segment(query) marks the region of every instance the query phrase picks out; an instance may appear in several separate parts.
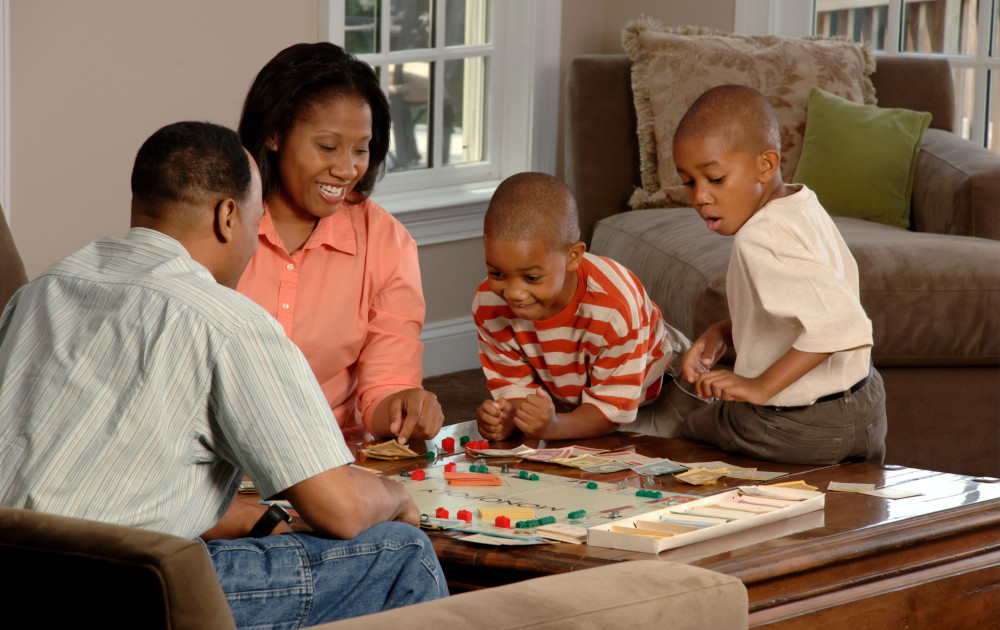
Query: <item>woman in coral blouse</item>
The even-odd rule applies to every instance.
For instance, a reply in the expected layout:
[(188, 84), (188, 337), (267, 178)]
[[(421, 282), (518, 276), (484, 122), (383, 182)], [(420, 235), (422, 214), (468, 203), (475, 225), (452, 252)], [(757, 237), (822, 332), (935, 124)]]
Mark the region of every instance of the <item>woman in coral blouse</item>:
[(296, 44), (278, 53), (259, 73), (246, 96), (238, 134), (260, 167), (266, 212), (259, 225), (259, 245), (237, 288), (271, 313), (306, 356), (348, 440), (363, 440), (367, 431), (381, 438), (395, 436), (402, 444), (411, 438), (432, 438), (442, 426), (443, 414), (435, 395), (422, 389), (422, 344), (419, 339), (425, 313), (415, 241), (394, 217), (367, 198), (384, 169), (390, 134), (389, 106), (372, 69), (331, 43)]

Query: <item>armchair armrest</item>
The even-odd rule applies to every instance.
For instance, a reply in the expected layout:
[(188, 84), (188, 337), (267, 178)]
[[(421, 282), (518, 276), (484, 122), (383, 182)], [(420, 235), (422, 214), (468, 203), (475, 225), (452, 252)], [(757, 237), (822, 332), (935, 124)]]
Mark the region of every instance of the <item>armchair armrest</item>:
[(1000, 240), (1000, 156), (978, 147), (953, 133), (936, 129), (927, 129), (917, 162), (912, 200), (912, 226), (916, 231), (971, 236)]

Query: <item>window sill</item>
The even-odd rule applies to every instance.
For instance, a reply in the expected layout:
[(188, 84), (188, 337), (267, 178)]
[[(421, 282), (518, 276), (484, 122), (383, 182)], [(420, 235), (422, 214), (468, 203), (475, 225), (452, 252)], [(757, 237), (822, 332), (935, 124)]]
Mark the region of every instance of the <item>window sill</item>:
[(491, 197), (499, 183), (499, 180), (441, 188), (430, 191), (379, 193), (377, 189), (371, 199), (394, 215), (408, 230), (419, 246), (480, 238), (482, 234), (483, 219)]

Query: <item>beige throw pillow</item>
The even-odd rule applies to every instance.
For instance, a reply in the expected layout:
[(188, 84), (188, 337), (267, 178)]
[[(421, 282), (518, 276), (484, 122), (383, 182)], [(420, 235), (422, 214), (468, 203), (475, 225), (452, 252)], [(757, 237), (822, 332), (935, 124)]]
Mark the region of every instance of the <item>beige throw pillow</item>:
[(636, 190), (630, 202), (633, 208), (684, 206), (689, 204), (672, 158), (672, 139), (678, 122), (696, 98), (709, 88), (725, 84), (743, 84), (756, 88), (767, 96), (776, 113), (780, 127), (782, 147), (782, 177), (791, 183), (802, 147), (809, 93), (812, 88), (818, 87), (851, 101), (875, 104), (875, 96), (870, 76), (875, 64), (868, 48), (844, 39), (790, 38), (774, 36), (743, 36), (696, 28), (665, 29), (658, 21), (644, 17), (629, 23), (623, 33), (623, 44), (632, 61), (632, 90), (637, 114), (642, 188)]

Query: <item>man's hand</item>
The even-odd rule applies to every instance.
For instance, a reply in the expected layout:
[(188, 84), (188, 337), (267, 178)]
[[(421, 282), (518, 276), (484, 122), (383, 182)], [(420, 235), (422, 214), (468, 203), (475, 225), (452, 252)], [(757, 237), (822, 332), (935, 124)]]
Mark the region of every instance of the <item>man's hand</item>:
[(436, 395), (421, 388), (412, 388), (389, 395), (380, 403), (380, 407), (386, 406), (388, 429), (400, 444), (406, 444), (409, 439), (432, 439), (439, 431), (443, 423), (444, 415)]
[(410, 524), (419, 528), (421, 512), (409, 495), (407, 495), (407, 500), (401, 512), (394, 520)]
[(480, 435), (484, 438), (491, 441), (501, 441), (510, 437), (515, 429), (514, 421), (515, 405), (510, 401), (502, 398), (498, 400), (485, 400), (477, 409), (477, 424)]
[(528, 437), (535, 438), (544, 438), (547, 430), (553, 425), (558, 423), (555, 406), (548, 392), (543, 388), (538, 388), (535, 393), (528, 395), (522, 402), (514, 415), (514, 425)]

